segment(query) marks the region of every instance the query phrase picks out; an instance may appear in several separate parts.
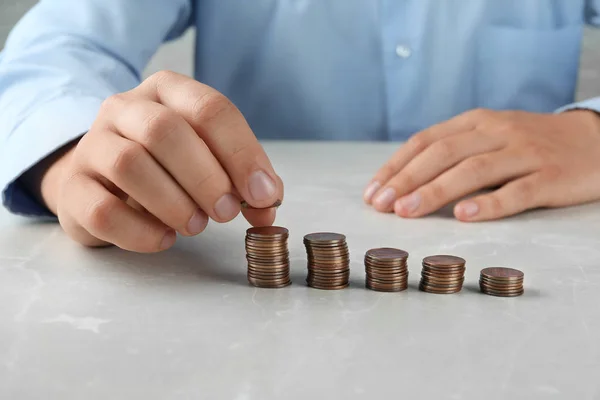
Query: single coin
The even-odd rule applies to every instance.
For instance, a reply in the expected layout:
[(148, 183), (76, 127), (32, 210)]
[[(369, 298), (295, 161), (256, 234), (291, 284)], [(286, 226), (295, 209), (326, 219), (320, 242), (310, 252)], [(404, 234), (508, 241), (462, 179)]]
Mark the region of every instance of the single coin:
[(365, 256), (375, 260), (395, 260), (399, 259), (404, 260), (408, 258), (408, 252), (400, 249), (392, 248), (375, 248), (367, 251)]
[(374, 272), (368, 272), (367, 274), (367, 278), (372, 278), (384, 280), (406, 279), (410, 273), (406, 272), (405, 272), (401, 274), (382, 274)]
[(461, 287), (446, 289), (440, 289), (431, 287), (427, 285), (424, 285), (420, 284), (419, 287), (420, 290), (423, 291), (430, 293), (439, 294), (450, 294), (459, 292), (462, 288), (462, 285)]
[(524, 290), (521, 290), (523, 291), (507, 293), (499, 292), (486, 291), (482, 291), (483, 294), (499, 297), (516, 297), (521, 295), (524, 294)]
[(241, 202), (241, 206), (242, 208), (251, 209), (261, 209), (276, 208), (282, 205), (282, 201), (278, 199), (270, 206), (262, 208), (254, 207), (249, 204), (245, 201), (244, 200)]
[(481, 275), (487, 278), (498, 280), (519, 280), (524, 278), (524, 273), (516, 269), (511, 268), (499, 267), (492, 267), (488, 268), (481, 269)]
[(327, 290), (338, 290), (346, 288), (349, 286), (349, 283), (347, 283), (335, 286), (319, 285), (320, 284), (311, 283), (307, 282), (308, 286), (309, 286), (316, 289)]
[(463, 266), (467, 262), (463, 258), (455, 256), (449, 255), (436, 255), (432, 256), (428, 256), (423, 259), (423, 265), (426, 265), (436, 267), (454, 267)]
[(479, 284), (482, 286), (488, 287), (495, 290), (503, 290), (518, 289), (523, 288), (523, 283), (511, 284), (499, 284), (487, 282), (483, 280), (480, 279)]
[(344, 241), (346, 240), (346, 236), (342, 234), (330, 232), (319, 232), (315, 233), (308, 234), (304, 236), (304, 240), (312, 244), (327, 243), (334, 243)]
[(264, 227), (252, 227), (247, 230), (247, 235), (258, 238), (267, 237), (280, 237), (289, 235), (289, 232), (287, 228), (276, 226), (266, 226)]

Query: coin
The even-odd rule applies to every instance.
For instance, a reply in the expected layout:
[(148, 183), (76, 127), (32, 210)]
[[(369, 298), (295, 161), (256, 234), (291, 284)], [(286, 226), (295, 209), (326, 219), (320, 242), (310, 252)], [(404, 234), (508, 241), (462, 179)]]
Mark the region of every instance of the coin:
[(247, 203), (245, 200), (241, 202), (241, 206), (242, 208), (251, 209), (263, 209), (276, 208), (282, 205), (282, 201), (278, 199), (271, 205), (267, 207), (261, 208), (254, 207)]
[(524, 276), (523, 272), (512, 268), (498, 267), (490, 267), (481, 270), (479, 283), (481, 292), (489, 295), (501, 297), (513, 297), (522, 295), (524, 292)]
[(303, 241), (306, 249), (307, 259), (307, 276), (306, 281), (309, 286), (320, 289), (341, 289), (348, 286), (349, 276), (349, 265), (350, 261), (348, 248), (345, 235), (331, 232), (318, 232), (305, 235)]
[(387, 292), (396, 292), (404, 290), (407, 288), (408, 271), (407, 266), (408, 252), (401, 249), (386, 247), (374, 248), (369, 250), (365, 253), (364, 260), (365, 270), (366, 274), (365, 287), (372, 290)]
[(489, 268), (485, 268), (481, 270), (481, 275), (487, 278), (495, 280), (523, 280), (524, 276), (523, 272), (512, 268), (498, 267), (491, 267)]
[(249, 283), (257, 287), (270, 288), (279, 288), (287, 286), (291, 283), (289, 276), (289, 254), (287, 242), (289, 233), (286, 228), (274, 226), (268, 226), (266, 227), (255, 227), (249, 228), (246, 232), (245, 246), (248, 269), (247, 275)]
[(465, 266), (466, 262), (463, 258), (451, 255), (434, 255), (426, 257), (422, 260), (422, 268), (419, 289), (428, 293), (447, 294), (459, 292), (462, 288), (464, 281)]

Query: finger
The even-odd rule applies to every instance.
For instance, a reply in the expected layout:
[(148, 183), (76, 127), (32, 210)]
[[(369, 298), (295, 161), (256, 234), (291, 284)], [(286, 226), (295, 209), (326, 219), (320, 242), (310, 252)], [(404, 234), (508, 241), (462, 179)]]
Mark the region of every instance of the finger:
[(383, 212), (389, 211), (393, 206), (395, 200), (416, 190), (458, 163), (470, 157), (483, 153), (499, 150), (505, 145), (504, 137), (486, 135), (475, 129), (470, 131), (460, 133), (440, 139), (432, 144), (410, 161), (407, 165), (388, 181), (384, 185), (375, 195), (372, 202), (374, 208)]
[(504, 183), (510, 180), (527, 175), (536, 170), (537, 166), (536, 162), (530, 157), (523, 157), (520, 152), (503, 150), (484, 154), (468, 158), (430, 182), (411, 193), (397, 200), (394, 205), (394, 212), (398, 215), (404, 217), (419, 217), (435, 211), (449, 203), (476, 191)]
[(101, 184), (90, 177), (80, 173), (73, 176), (65, 185), (64, 198), (69, 200), (65, 203), (73, 222), (67, 224), (68, 233), (78, 240), (86, 244), (89, 238), (82, 237), (81, 230), (73, 229), (74, 225), (78, 225), (94, 237), (104, 242), (112, 243), (123, 249), (138, 252), (155, 252), (167, 249), (175, 243), (176, 235), (173, 230), (151, 215), (142, 213), (130, 207), (111, 193)]
[[(253, 226), (269, 226), (273, 224), (275, 220), (278, 207), (270, 207), (266, 209), (243, 208), (242, 212), (247, 221)], [(276, 174), (277, 186), (283, 189), (284, 185), (282, 179)], [(280, 204), (283, 204), (284, 198), (282, 189), (282, 195), (281, 199), (278, 199)]]
[(240, 200), (232, 193), (234, 189), (230, 178), (205, 143), (179, 114), (163, 105), (145, 100), (132, 100), (117, 97), (108, 103), (107, 110), (112, 116), (113, 129), (124, 137), (141, 144), (211, 218), (219, 222), (230, 221), (240, 213)]
[(94, 149), (85, 160), (79, 160), (90, 174), (99, 174), (115, 185), (165, 224), (185, 235), (196, 235), (204, 230), (208, 222), (208, 217), (173, 179), (148, 153), (142, 145), (112, 133), (108, 132), (105, 134), (86, 137), (87, 145)]
[(269, 226), (273, 224), (275, 220), (276, 214), (276, 209), (272, 208), (267, 209), (242, 209), (242, 213), (247, 221), (253, 226)]
[(497, 190), (491, 193), (478, 196), (461, 202), (456, 205), (454, 209), (454, 213), (456, 218), (462, 221), (477, 221), (492, 220), (513, 215), (542, 205), (542, 198), (539, 189), (542, 179), (542, 174), (537, 172), (509, 182)]
[(154, 75), (133, 91), (141, 94), (174, 110), (186, 120), (204, 141), (228, 174), (242, 197), (254, 207), (266, 207), (282, 195), (282, 188), (277, 186), (276, 175), (267, 155), (251, 130), (241, 112), (222, 94), (206, 85), (179, 74), (168, 72), (163, 72)]
[(471, 111), (459, 115), (447, 121), (432, 126), (414, 135), (403, 145), (398, 150), (379, 170), (365, 190), (363, 197), (366, 203), (370, 205), (374, 195), (391, 177), (395, 175), (410, 162), (413, 158), (439, 139), (462, 132), (474, 130), (478, 119), (486, 111)]

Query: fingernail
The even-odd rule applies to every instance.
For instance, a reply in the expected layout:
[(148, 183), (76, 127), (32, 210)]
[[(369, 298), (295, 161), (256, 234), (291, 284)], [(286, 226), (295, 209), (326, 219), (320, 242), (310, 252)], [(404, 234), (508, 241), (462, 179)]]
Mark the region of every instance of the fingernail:
[(231, 194), (225, 194), (215, 203), (214, 210), (219, 219), (225, 220), (229, 220), (236, 216), (239, 212), (241, 207), (239, 201)]
[(161, 242), (160, 247), (161, 250), (165, 250), (169, 248), (175, 243), (176, 239), (176, 234), (174, 230), (169, 230), (164, 236)]
[(421, 202), (421, 196), (418, 192), (414, 192), (410, 194), (401, 198), (397, 202), (397, 207), (402, 208), (400, 209), (406, 213), (411, 213), (415, 211), (419, 206)]
[(369, 201), (370, 203), (371, 199), (376, 191), (381, 187), (380, 183), (376, 181), (374, 181), (368, 185), (364, 192), (364, 201), (368, 203)]
[(465, 201), (457, 206), (457, 214), (461, 214), (469, 218), (475, 216), (479, 211), (479, 207), (477, 203), (472, 201)]
[(187, 229), (188, 233), (192, 235), (196, 235), (203, 231), (206, 226), (208, 222), (208, 217), (201, 209), (197, 209), (193, 216), (190, 219), (187, 225)]
[(252, 173), (249, 178), (249, 190), (252, 197), (255, 201), (263, 201), (272, 198), (275, 194), (276, 190), (276, 186), (272, 179), (264, 172), (259, 170)]
[(394, 189), (390, 187), (385, 189), (382, 193), (377, 196), (373, 202), (376, 207), (380, 209), (387, 209), (389, 208), (396, 197), (396, 193)]

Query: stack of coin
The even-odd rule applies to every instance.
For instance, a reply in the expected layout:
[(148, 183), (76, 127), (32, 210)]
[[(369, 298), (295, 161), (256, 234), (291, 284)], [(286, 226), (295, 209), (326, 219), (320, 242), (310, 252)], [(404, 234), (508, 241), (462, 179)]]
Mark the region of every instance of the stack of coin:
[(465, 266), (465, 260), (459, 257), (447, 255), (437, 255), (423, 258), (421, 278), (419, 289), (426, 292), (440, 294), (447, 294), (459, 292), (462, 288), (464, 280)]
[(403, 250), (392, 248), (376, 248), (367, 251), (364, 259), (366, 275), (366, 287), (373, 290), (385, 292), (394, 292), (401, 291), (406, 289), (408, 276), (407, 263), (408, 253)]
[(480, 285), (481, 292), (490, 295), (502, 297), (511, 297), (518, 296), (524, 293), (523, 280), (524, 282), (524, 275), (522, 271), (510, 268), (494, 267), (481, 270), (479, 283)]
[(349, 253), (345, 236), (341, 234), (324, 232), (308, 234), (304, 238), (304, 242), (308, 258), (308, 267), (307, 284), (313, 288), (329, 290), (342, 289), (348, 286), (349, 282)]
[(289, 234), (286, 228), (274, 226), (267, 227), (254, 227), (247, 230), (245, 243), (248, 263), (248, 281), (254, 286), (266, 288), (280, 288), (291, 284), (289, 273), (289, 255), (287, 243)]

